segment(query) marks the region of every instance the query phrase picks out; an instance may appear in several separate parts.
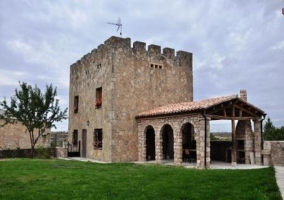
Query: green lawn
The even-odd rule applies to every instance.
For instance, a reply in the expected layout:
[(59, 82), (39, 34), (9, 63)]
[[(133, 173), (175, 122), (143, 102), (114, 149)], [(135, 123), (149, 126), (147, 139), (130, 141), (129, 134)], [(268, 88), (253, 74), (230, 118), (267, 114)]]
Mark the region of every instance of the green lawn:
[(228, 200), (235, 199), (281, 199), (280, 193), (277, 186), (275, 178), (275, 172), (273, 167), (261, 169), (249, 170), (205, 170), (187, 169), (183, 167), (169, 166), (150, 164), (141, 165), (137, 164), (100, 164), (87, 162), (59, 160), (55, 159), (48, 160), (40, 159), (12, 159), (10, 160), (0, 161), (0, 199), (59, 199), (150, 199), (224, 199)]

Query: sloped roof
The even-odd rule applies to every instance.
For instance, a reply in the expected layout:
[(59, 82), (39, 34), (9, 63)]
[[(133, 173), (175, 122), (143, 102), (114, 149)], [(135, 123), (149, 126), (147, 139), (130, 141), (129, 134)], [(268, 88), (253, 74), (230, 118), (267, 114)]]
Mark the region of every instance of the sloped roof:
[(163, 115), (167, 115), (183, 113), (188, 112), (196, 112), (201, 110), (205, 110), (223, 103), (234, 100), (241, 102), (247, 106), (252, 108), (256, 110), (260, 113), (262, 114), (265, 112), (253, 105), (239, 98), (238, 95), (231, 95), (229, 96), (225, 96), (221, 97), (213, 98), (197, 101), (189, 102), (185, 102), (174, 104), (170, 104), (152, 109), (150, 110), (139, 113), (136, 116), (137, 118), (142, 117), (158, 116)]

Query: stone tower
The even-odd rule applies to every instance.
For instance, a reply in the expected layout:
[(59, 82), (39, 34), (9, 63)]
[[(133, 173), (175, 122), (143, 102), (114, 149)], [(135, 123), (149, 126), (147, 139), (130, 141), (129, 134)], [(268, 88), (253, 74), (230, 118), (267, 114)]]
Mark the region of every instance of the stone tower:
[(93, 159), (110, 162), (121, 162), (134, 161), (138, 160), (138, 142), (137, 123), (135, 119), (135, 115), (140, 112), (164, 105), (173, 103), (188, 102), (193, 100), (192, 54), (184, 51), (178, 51), (175, 56), (175, 50), (170, 48), (164, 48), (162, 52), (160, 46), (150, 44), (146, 50), (146, 43), (135, 41), (132, 48), (130, 38), (125, 38), (111, 37), (95, 49), (90, 53), (84, 56), (70, 67), (69, 120), (69, 142), (76, 144), (76, 140), (81, 142), (82, 146), (81, 151), (81, 156)]

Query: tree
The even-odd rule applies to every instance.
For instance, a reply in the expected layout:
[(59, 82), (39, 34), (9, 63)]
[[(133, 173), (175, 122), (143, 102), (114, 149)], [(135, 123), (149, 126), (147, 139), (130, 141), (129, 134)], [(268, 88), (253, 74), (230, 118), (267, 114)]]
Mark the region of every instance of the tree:
[(264, 126), (264, 139), (267, 140), (284, 140), (284, 128), (283, 126), (279, 128), (276, 128), (273, 124), (270, 118), (268, 116), (268, 118)]
[(272, 122), (270, 118), (271, 117), (268, 117), (264, 125), (263, 131), (264, 135), (264, 139), (267, 140), (271, 140), (271, 138), (273, 138), (274, 133), (273, 133), (275, 129), (275, 127)]
[(4, 120), (3, 126), (9, 124), (13, 124), (19, 122), (26, 127), (26, 130), (29, 134), (31, 146), (31, 158), (33, 158), (35, 153), (35, 146), (38, 140), (46, 130), (52, 128), (52, 127), (56, 128), (54, 123), (67, 119), (67, 108), (62, 112), (58, 104), (59, 100), (54, 98), (57, 96), (57, 87), (53, 88), (52, 84), (46, 86), (46, 90), (44, 94), (41, 91), (37, 86), (33, 87), (23, 82), (24, 83), (19, 82), (20, 86), (19, 90), (15, 89), (15, 94), (12, 98), (11, 96), (10, 105), (9, 105), (5, 98), (4, 101), (0, 102), (0, 106), (4, 109), (4, 114), (0, 115), (0, 119)]
[(275, 129), (275, 127), (272, 122), (270, 118), (271, 117), (268, 117), (266, 123), (265, 121), (264, 129), (264, 133), (268, 133), (270, 131)]

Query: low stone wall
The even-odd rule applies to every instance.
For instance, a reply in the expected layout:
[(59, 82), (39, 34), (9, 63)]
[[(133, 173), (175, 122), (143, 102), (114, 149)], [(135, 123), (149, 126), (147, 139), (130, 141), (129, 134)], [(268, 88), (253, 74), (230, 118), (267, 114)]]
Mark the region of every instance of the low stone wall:
[(57, 147), (56, 148), (56, 157), (67, 158), (68, 156), (67, 157), (68, 151), (67, 153), (67, 148)]
[[(12, 149), (0, 150), (0, 159), (9, 158), (30, 158), (31, 156), (31, 149), (21, 149), (17, 148), (19, 149)], [(47, 158), (56, 157), (55, 150), (56, 152), (55, 148), (36, 148), (35, 151), (35, 157), (38, 158)]]
[(284, 141), (265, 141), (264, 144), (264, 149), (262, 152), (263, 157), (263, 161), (264, 165), (284, 165)]

